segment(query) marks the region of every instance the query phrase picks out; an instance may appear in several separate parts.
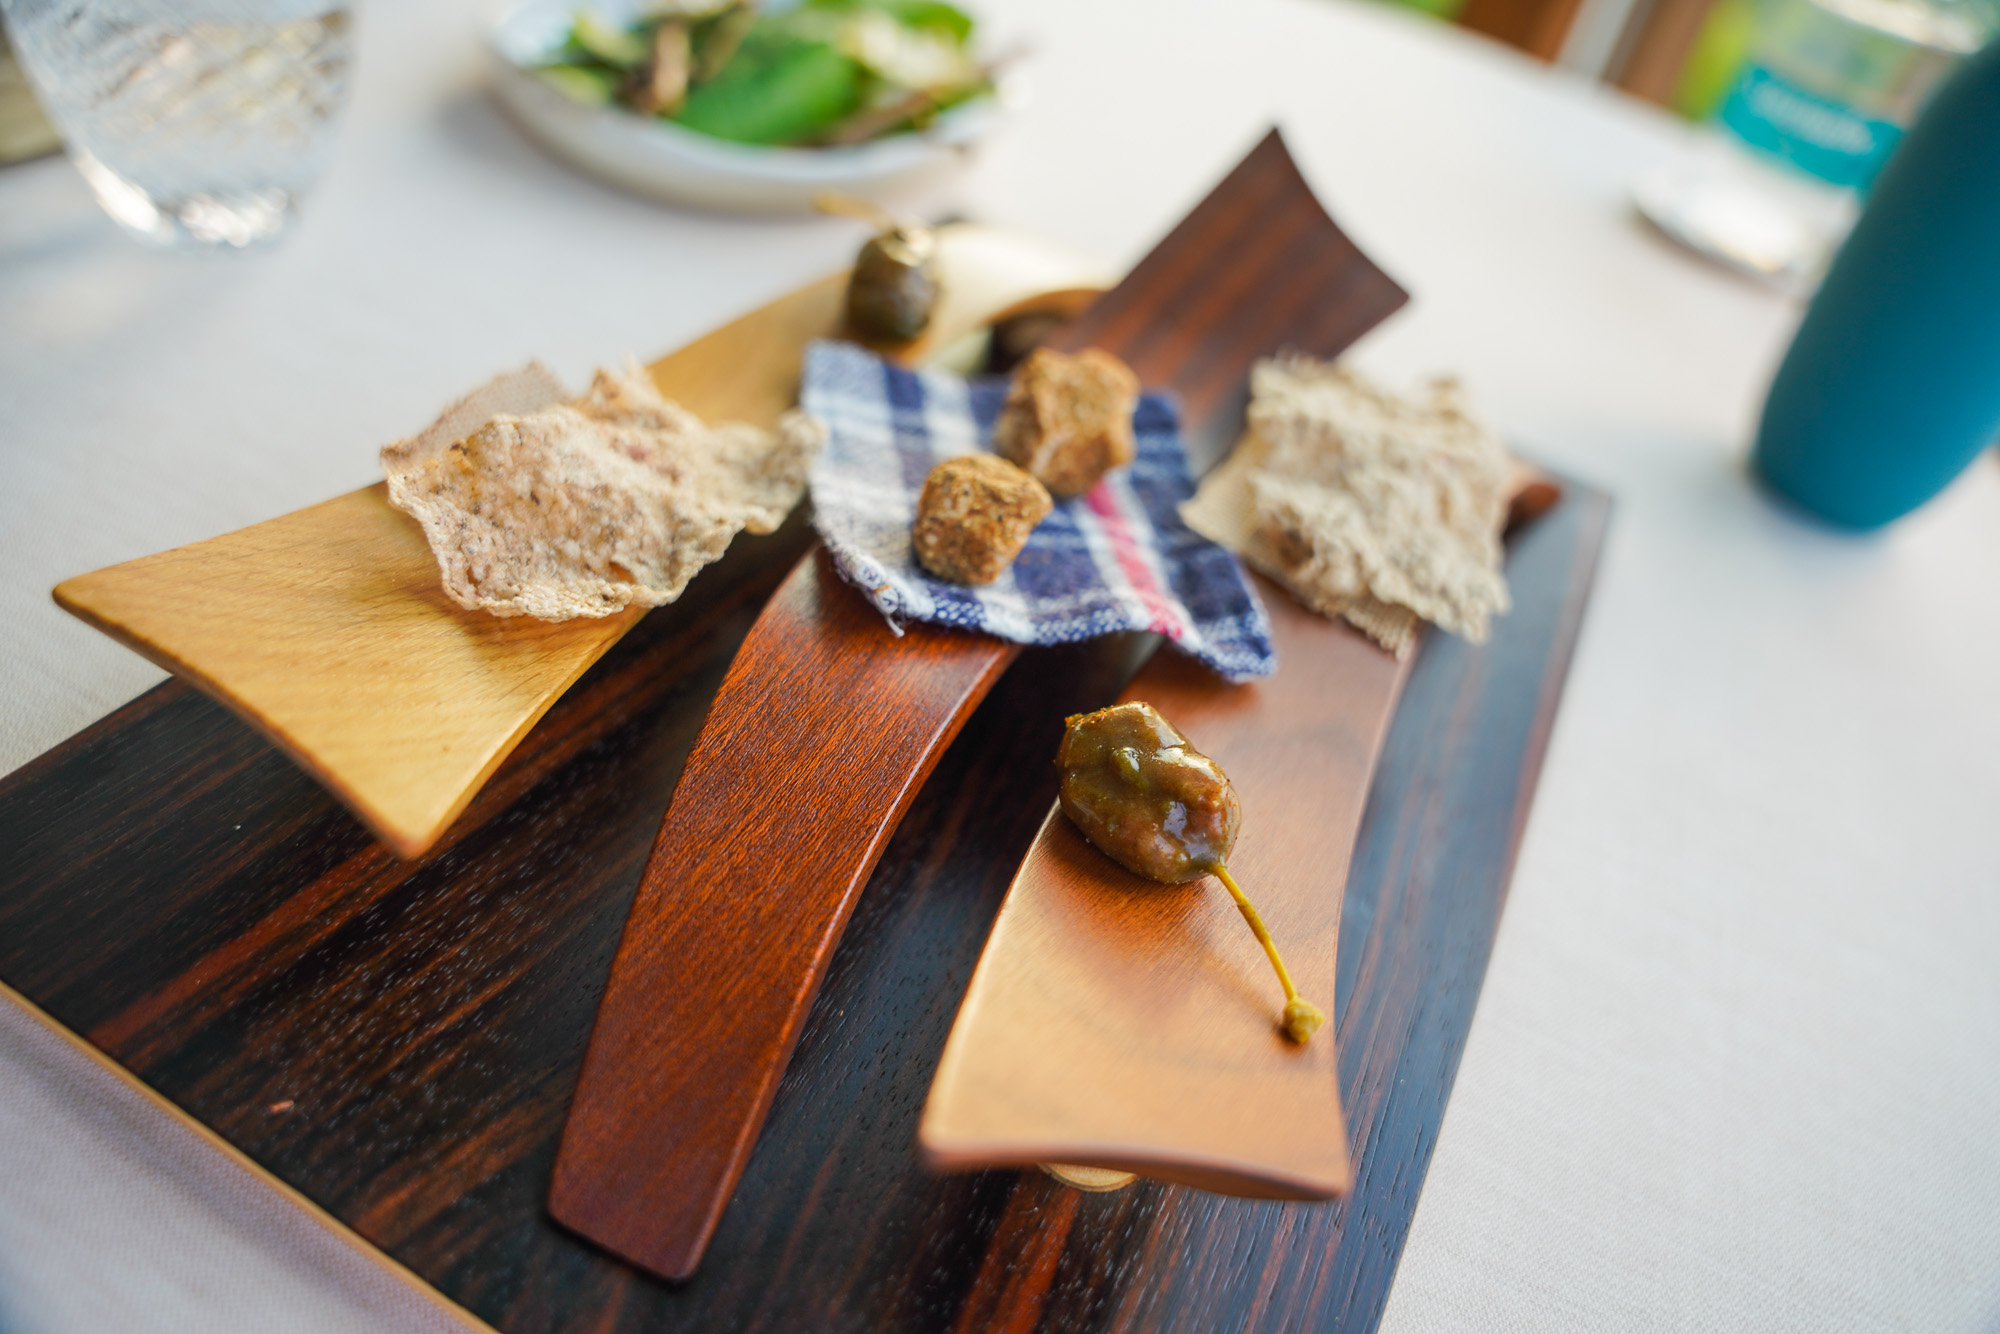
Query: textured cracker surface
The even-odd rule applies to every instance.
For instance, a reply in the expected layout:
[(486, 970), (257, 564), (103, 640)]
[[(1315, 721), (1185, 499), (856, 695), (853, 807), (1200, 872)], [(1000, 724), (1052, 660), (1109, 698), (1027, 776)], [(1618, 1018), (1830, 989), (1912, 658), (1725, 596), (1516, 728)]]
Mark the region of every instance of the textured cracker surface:
[(1044, 486), (1026, 471), (993, 455), (973, 454), (945, 460), (932, 469), (921, 492), (912, 532), (912, 547), (921, 566), (939, 578), (970, 585), (991, 583), (1014, 561), (1036, 525), (1052, 511), (1052, 499)]
[(1421, 619), (1483, 643), (1491, 616), (1509, 608), (1499, 545), (1513, 465), (1498, 437), (1466, 414), (1455, 381), (1435, 380), (1416, 399), (1393, 396), (1346, 367), (1295, 359), (1263, 362), (1253, 372), (1249, 432), (1227, 463), (1210, 476), (1182, 512), (1191, 527), (1235, 551), (1321, 614), (1344, 617), (1391, 651), (1407, 653)]
[(599, 370), (585, 395), (567, 403), (553, 377), (537, 364), (492, 382), (451, 408), (425, 433), (382, 450), (391, 503), (418, 519), (438, 559), (446, 593), (463, 608), (552, 620), (610, 615), (631, 605), (654, 606), (673, 601), (702, 567), (720, 557), (737, 531), (770, 532), (798, 500), (821, 433), (803, 414), (788, 413), (775, 433), (734, 422), (711, 427), (663, 397), (635, 363), (621, 375)]
[(1106, 472), (1131, 462), (1136, 452), (1131, 420), (1141, 388), (1136, 375), (1117, 357), (1094, 347), (1073, 355), (1038, 347), (1017, 370), (1006, 402), (995, 424), (994, 445), (1000, 456), (1032, 473), (1056, 497), (1067, 498), (1087, 492)]

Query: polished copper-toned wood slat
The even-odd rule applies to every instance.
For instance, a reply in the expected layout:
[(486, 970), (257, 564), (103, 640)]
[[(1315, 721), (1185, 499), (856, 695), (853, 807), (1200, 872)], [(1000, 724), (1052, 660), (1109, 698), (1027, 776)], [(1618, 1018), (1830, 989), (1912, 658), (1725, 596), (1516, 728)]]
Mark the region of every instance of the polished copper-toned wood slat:
[(871, 606), (847, 589), (819, 548), (795, 568), (763, 612), (733, 663), (677, 788), (616, 958), (557, 1163), (550, 1204), (557, 1219), (653, 1269), (679, 1278), (693, 1269), (744, 1164), (824, 968), (883, 843), (967, 715), (1014, 654), (976, 637), (922, 629), (898, 639)]
[[(927, 1162), (945, 1171), (1056, 1162), (1108, 1167), (1240, 1196), (1329, 1199), (1350, 1184), (1347, 1139), (1337, 1096), (1335, 1033), (1324, 1031), (1300, 1047), (1276, 1030), (1284, 998), (1267, 960), (1230, 899), (1211, 878), (1185, 886), (1158, 886), (1124, 870), (1094, 849), (1057, 808), (1051, 811), (1009, 890), (941, 1060), (919, 1133)], [(1245, 811), (1231, 869), (1263, 916), (1302, 995), (1326, 1008), (1334, 994), (1336, 946), (1348, 862), (1379, 750), (1408, 668), (1349, 626), (1305, 611), (1280, 587), (1257, 577), (1271, 619), (1281, 669), (1269, 679), (1225, 688), (1177, 654), (1156, 654), (1121, 697), (1151, 703), (1228, 773)]]
[[(693, 1273), (739, 1178), (855, 898), (910, 796), (1015, 649), (998, 642), (917, 626), (899, 641), (855, 595), (817, 568), (797, 570), (746, 641), (664, 822), (616, 959), (557, 1160), (549, 1207), (559, 1221), (647, 1269), (679, 1279)], [(1254, 360), (1287, 347), (1330, 358), (1408, 299), (1327, 217), (1274, 131), (1122, 282), (1057, 336), (1060, 347), (1100, 346), (1127, 358), (1147, 385), (1180, 393), (1189, 437), (1211, 436), (1235, 413), (1236, 397)], [(1318, 258), (1311, 266), (1289, 264), (1306, 247)], [(753, 746), (775, 761), (762, 765), (741, 753)]]

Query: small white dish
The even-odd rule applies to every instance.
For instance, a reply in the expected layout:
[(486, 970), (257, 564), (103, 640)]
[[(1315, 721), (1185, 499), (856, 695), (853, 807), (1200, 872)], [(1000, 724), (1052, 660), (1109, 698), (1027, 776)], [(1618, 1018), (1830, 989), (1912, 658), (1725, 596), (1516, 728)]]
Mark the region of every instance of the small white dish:
[(1633, 201), (1641, 217), (1690, 252), (1795, 296), (1810, 297), (1858, 214), (1855, 193), (1762, 160), (1714, 132), (1697, 137), (1692, 153), (1645, 173), (1633, 186)]
[[(767, 214), (811, 212), (815, 196), (828, 189), (877, 200), (891, 197), (959, 166), (973, 145), (998, 123), (1007, 92), (965, 103), (942, 114), (931, 128), (851, 147), (777, 148), (731, 143), (616, 107), (590, 107), (570, 99), (532, 71), (563, 41), (580, 0), (525, 0), (502, 11), (487, 30), (494, 93), (525, 133), (553, 154), (593, 175), (639, 194), (720, 211)], [(631, 20), (641, 0), (594, 0), (593, 8), (616, 23)]]

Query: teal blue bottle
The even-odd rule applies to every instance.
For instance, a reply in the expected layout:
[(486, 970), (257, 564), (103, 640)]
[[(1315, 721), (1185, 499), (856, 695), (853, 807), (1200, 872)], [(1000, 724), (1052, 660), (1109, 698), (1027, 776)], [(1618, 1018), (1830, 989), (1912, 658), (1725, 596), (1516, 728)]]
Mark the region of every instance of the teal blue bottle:
[(1771, 386), (1752, 456), (1752, 470), (1773, 492), (1830, 522), (1853, 529), (1874, 529), (1912, 511), (1939, 492), (2000, 435), (2000, 41), (1978, 52), (1944, 85), (1889, 159), (1852, 233), (1834, 260)]

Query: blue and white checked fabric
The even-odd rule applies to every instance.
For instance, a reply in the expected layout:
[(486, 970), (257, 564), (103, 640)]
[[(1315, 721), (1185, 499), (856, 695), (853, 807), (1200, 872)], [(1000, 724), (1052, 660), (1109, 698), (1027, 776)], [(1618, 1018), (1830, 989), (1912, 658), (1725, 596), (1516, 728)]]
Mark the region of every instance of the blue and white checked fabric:
[(910, 533), (923, 483), (933, 466), (944, 459), (989, 448), (993, 424), (1006, 395), (1006, 383), (897, 367), (852, 344), (819, 341), (808, 350), (801, 406), (826, 426), (829, 438), (810, 471), (816, 527), (845, 579), (866, 595), (895, 628), (912, 619), (984, 632), (1021, 643), (1054, 645), (1132, 629), (1158, 632), (1232, 682), (1270, 674), (1276, 665), (1267, 614), (1232, 553), (1188, 529), (1177, 508), (1193, 492), (1171, 399), (1145, 394), (1135, 413), (1136, 459), (1081, 497), (1058, 502), (1008, 571), (992, 584), (975, 588), (935, 579), (914, 560)]

